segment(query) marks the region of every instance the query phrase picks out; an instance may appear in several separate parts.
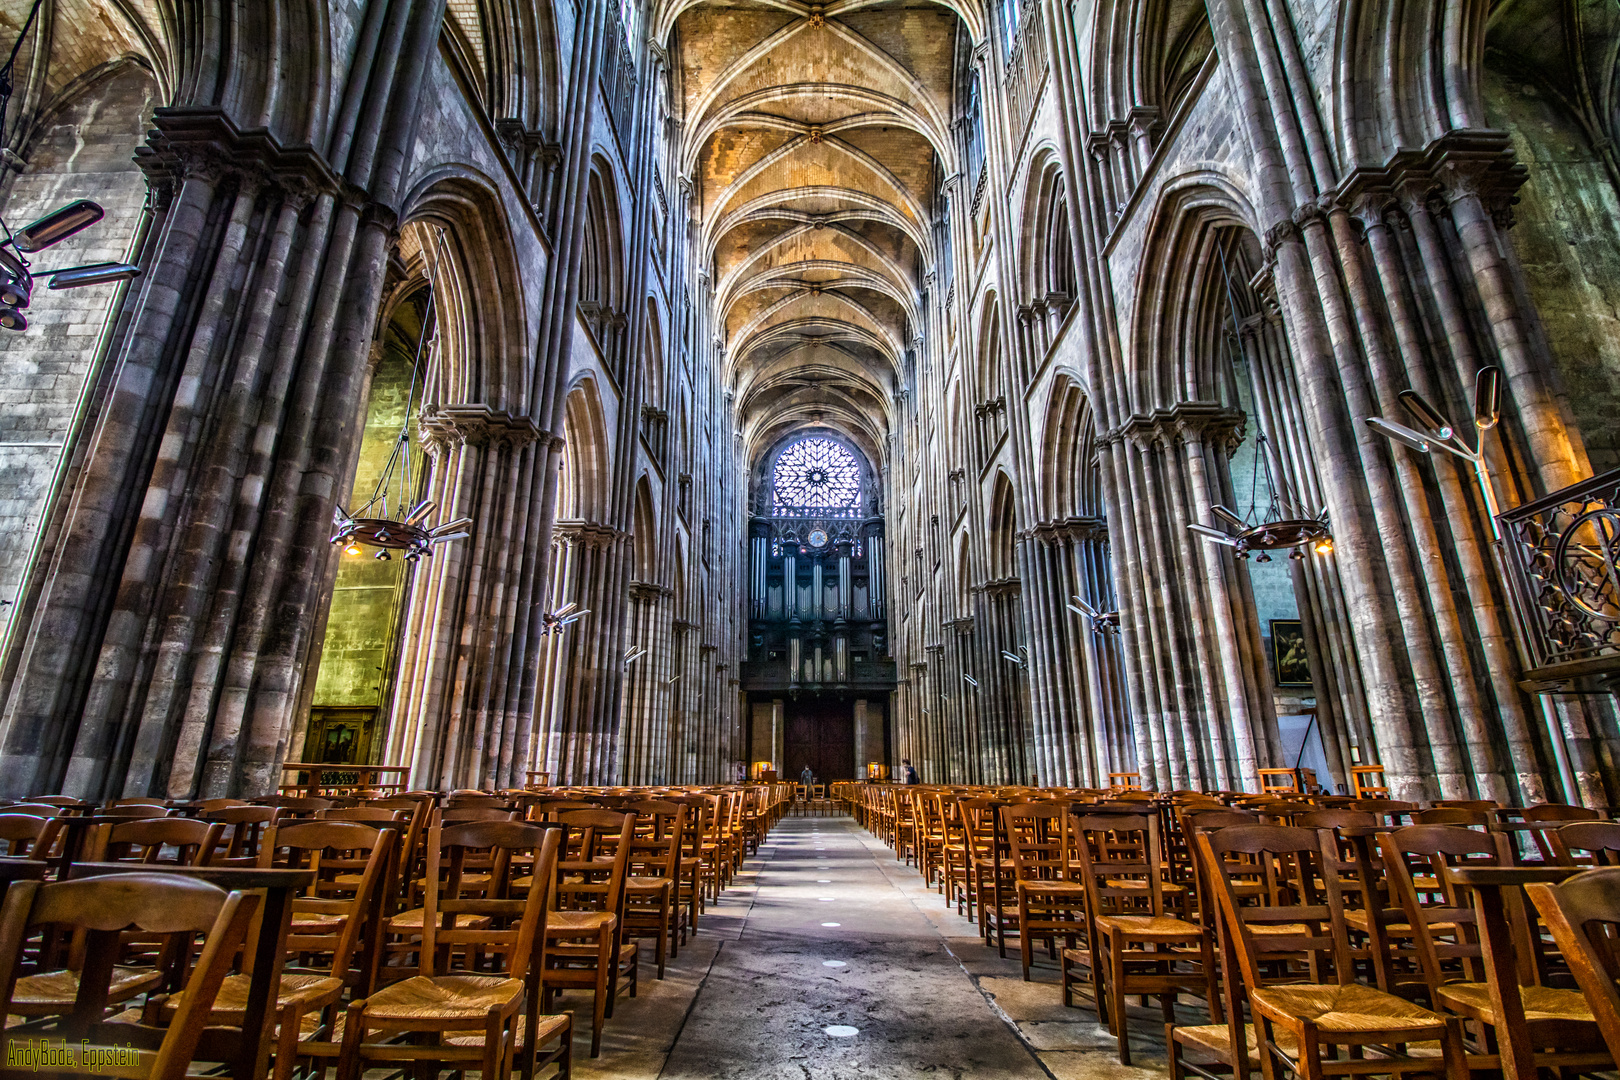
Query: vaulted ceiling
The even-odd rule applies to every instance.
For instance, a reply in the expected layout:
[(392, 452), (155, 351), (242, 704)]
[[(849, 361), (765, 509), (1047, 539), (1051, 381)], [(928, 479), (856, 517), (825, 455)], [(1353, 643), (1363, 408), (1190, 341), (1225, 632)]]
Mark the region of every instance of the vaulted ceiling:
[(827, 425), (863, 443), (878, 464), (907, 350), (917, 333), (924, 270), (933, 264), (934, 195), (941, 179), (955, 171), (950, 127), (954, 74), (965, 61), (967, 35), (959, 15), (941, 3), (850, 1), (811, 5), (784, 0), (672, 4), (655, 32), (667, 34), (684, 107), (681, 173), (691, 178), (701, 249), (714, 286), (713, 326), (722, 342), (748, 448), (755, 455), (795, 428)]

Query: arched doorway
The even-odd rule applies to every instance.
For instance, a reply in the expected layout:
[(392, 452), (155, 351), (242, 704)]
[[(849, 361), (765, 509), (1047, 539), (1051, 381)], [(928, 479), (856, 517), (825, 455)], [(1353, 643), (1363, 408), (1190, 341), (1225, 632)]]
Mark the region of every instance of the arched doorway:
[[(393, 701), (412, 564), (401, 558), (379, 558), (379, 552), (358, 546), (334, 549), (337, 566), (320, 651), (312, 657), (314, 683), (300, 760), (336, 764), (373, 764), (381, 762), (385, 729)], [(410, 412), (421, 405), (421, 372), (425, 367), (431, 335), (430, 290), (424, 286), (397, 302), (382, 336), (381, 355), (371, 381), (361, 444), (346, 508), (368, 501), (391, 461), (395, 474), (388, 485), (390, 491), (422, 492), (425, 468), (422, 454), (398, 454), (401, 440), (415, 438)]]

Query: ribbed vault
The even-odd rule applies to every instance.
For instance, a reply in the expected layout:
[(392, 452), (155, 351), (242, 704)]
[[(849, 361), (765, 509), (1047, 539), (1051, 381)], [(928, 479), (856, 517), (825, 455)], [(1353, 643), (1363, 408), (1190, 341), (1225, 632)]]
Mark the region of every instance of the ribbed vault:
[(681, 166), (690, 179), (701, 255), (711, 275), (713, 328), (726, 356), (726, 377), (737, 402), (745, 452), (751, 459), (789, 431), (830, 425), (857, 442), (881, 469), (899, 372), (918, 332), (922, 269), (931, 263), (935, 192), (955, 168), (949, 125), (953, 79), (973, 15), (943, 4), (908, 2), (806, 4), (746, 1), (738, 3), (674, 3), (655, 22), (679, 71), (684, 109)]

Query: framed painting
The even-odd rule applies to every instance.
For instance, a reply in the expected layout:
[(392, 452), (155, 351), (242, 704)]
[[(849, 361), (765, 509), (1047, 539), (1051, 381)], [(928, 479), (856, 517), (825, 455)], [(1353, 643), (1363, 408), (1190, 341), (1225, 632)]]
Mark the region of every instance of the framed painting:
[(1308, 687), (1312, 685), (1301, 619), (1275, 619), (1270, 621), (1271, 642), (1275, 680), (1278, 687)]

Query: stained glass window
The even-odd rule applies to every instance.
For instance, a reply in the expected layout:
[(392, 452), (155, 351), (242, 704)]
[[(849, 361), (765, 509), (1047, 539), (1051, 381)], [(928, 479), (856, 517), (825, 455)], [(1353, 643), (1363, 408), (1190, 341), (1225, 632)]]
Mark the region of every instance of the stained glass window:
[(854, 455), (840, 443), (825, 437), (809, 437), (788, 446), (777, 458), (772, 477), (773, 513), (780, 516), (804, 513), (843, 517), (858, 517), (860, 512), (860, 466)]

